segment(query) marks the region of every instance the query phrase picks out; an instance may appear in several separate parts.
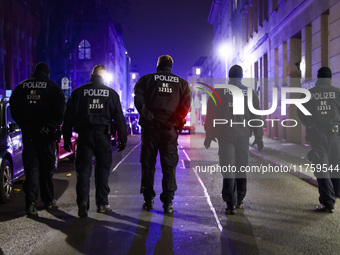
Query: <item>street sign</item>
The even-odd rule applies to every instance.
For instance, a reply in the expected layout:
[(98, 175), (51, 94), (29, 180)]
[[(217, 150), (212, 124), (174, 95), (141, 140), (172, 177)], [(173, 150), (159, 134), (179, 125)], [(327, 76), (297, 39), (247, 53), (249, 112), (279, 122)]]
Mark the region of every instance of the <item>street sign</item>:
[(65, 78), (62, 78), (62, 86), (61, 86), (63, 90), (69, 89), (70, 88), (69, 85), (69, 79), (67, 77), (63, 77)]

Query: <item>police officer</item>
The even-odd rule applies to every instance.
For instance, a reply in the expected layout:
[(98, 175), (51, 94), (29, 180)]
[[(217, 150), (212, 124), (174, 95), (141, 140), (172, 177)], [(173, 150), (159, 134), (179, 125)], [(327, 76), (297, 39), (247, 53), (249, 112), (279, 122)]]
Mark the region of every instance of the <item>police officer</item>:
[(25, 193), (26, 205), (26, 212), (28, 216), (37, 216), (36, 202), (38, 198), (40, 187), (40, 196), (46, 210), (55, 208), (53, 175), (55, 167), (56, 153), (56, 142), (60, 137), (60, 127), (63, 117), (65, 105), (65, 97), (60, 87), (49, 79), (50, 69), (46, 63), (38, 63), (35, 68), (32, 78), (25, 80), (17, 85), (10, 99), (11, 115), (21, 128), (23, 137), (23, 161), (26, 178), (23, 184), (23, 189)]
[(90, 178), (92, 170), (92, 156), (94, 155), (96, 159), (95, 169), (96, 203), (98, 213), (107, 213), (111, 211), (108, 201), (108, 195), (110, 191), (108, 180), (111, 168), (112, 157), (110, 128), (114, 119), (118, 134), (119, 140), (118, 151), (124, 150), (127, 142), (127, 129), (125, 119), (122, 112), (119, 96), (113, 89), (105, 85), (103, 77), (106, 75), (106, 68), (102, 65), (96, 65), (92, 70), (90, 83), (81, 86), (73, 91), (67, 103), (64, 122), (63, 126), (64, 144), (66, 150), (71, 151), (72, 147), (71, 145), (72, 127), (78, 133), (76, 159), (75, 164), (77, 175), (77, 181), (76, 190), (77, 194), (78, 214), (79, 217), (86, 217), (89, 209), (89, 200)]
[(305, 108), (313, 115), (304, 115), (301, 111), (297, 111), (302, 122), (309, 130), (309, 137), (312, 149), (308, 156), (316, 168), (314, 173), (317, 178), (319, 194), (319, 199), (320, 205), (316, 207), (316, 212), (326, 212), (331, 213), (334, 211), (334, 207), (336, 196), (339, 196), (340, 188), (339, 176), (340, 158), (340, 134), (339, 130), (340, 126), (340, 89), (336, 87), (332, 86), (332, 71), (327, 67), (321, 67), (318, 71), (317, 75), (318, 79), (314, 88), (310, 89), (311, 95), (311, 100), (304, 104)]
[[(210, 148), (211, 142), (218, 140), (219, 151), (218, 152), (220, 166), (236, 167), (237, 173), (230, 172), (223, 174), (223, 180), (222, 197), (226, 204), (226, 214), (236, 214), (236, 208), (243, 208), (243, 201), (245, 197), (247, 189), (247, 183), (246, 174), (239, 171), (241, 166), (248, 166), (249, 137), (254, 133), (255, 139), (253, 145), (257, 144), (259, 152), (263, 149), (263, 131), (262, 127), (252, 128), (247, 125), (249, 119), (259, 119), (259, 117), (250, 112), (247, 102), (247, 87), (242, 84), (243, 71), (241, 66), (235, 65), (229, 69), (229, 84), (233, 85), (242, 90), (244, 98), (244, 107), (245, 111), (243, 115), (233, 115), (233, 96), (230, 90), (226, 90), (223, 88), (217, 88), (216, 90), (222, 101), (222, 105), (215, 105), (211, 98), (208, 101), (205, 125), (206, 136), (204, 144), (207, 149)], [(254, 108), (259, 109), (259, 100), (257, 95), (253, 90), (253, 104)], [(223, 119), (229, 122), (226, 124), (213, 126), (214, 119)], [(246, 123), (245, 125), (239, 123)]]
[(141, 194), (143, 192), (144, 200), (143, 208), (149, 210), (153, 208), (155, 194), (154, 187), (154, 177), (157, 154), (159, 150), (163, 176), (162, 185), (163, 191), (159, 199), (164, 203), (163, 207), (165, 213), (173, 213), (173, 208), (172, 201), (177, 187), (175, 175), (178, 158), (177, 141), (178, 135), (177, 130), (182, 128), (184, 124), (184, 119), (189, 111), (191, 99), (191, 92), (188, 83), (180, 77), (172, 73), (173, 59), (168, 55), (163, 55), (158, 58), (157, 67), (157, 72), (142, 76), (137, 82), (134, 89), (135, 93), (134, 102), (137, 109), (140, 114), (140, 118), (139, 123), (142, 127), (142, 142), (140, 159), (142, 167)]

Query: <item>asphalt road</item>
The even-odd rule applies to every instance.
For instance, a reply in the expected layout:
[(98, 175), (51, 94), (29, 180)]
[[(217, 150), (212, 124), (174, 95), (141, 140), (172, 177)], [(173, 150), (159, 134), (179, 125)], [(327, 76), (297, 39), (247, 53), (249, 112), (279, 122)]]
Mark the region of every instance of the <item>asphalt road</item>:
[[(127, 149), (121, 153), (113, 152), (114, 158), (110, 180), (111, 191), (109, 199), (113, 212), (106, 215), (96, 213), (93, 175), (91, 185), (89, 218), (78, 219), (75, 192), (76, 175), (72, 163), (66, 160), (60, 162), (58, 171), (55, 175), (56, 196), (59, 209), (51, 212), (43, 210), (41, 201), (39, 205), (39, 218), (33, 219), (25, 217), (24, 198), (20, 182), (15, 184), (16, 191), (10, 204), (0, 205), (0, 254), (12, 255), (29, 254), (208, 254), (339, 254), (340, 248), (340, 215), (339, 200), (334, 214), (322, 214), (312, 211), (317, 203), (318, 192), (316, 187), (288, 174), (279, 174), (274, 178), (249, 178), (247, 195), (244, 209), (238, 210), (236, 215), (225, 216), (223, 202), (220, 194), (221, 188), (221, 178), (218, 174), (196, 173), (191, 168), (200, 165), (215, 165), (218, 161), (216, 144), (209, 150), (203, 149), (203, 135), (181, 135), (179, 139), (179, 151), (180, 159), (177, 170), (177, 179), (178, 189), (174, 201), (174, 215), (164, 215), (160, 199), (162, 174), (159, 161), (156, 168), (155, 186), (156, 194), (154, 209), (149, 212), (142, 210), (143, 197), (139, 194), (140, 182), (140, 136), (129, 137)], [(250, 156), (250, 165), (268, 164)]]

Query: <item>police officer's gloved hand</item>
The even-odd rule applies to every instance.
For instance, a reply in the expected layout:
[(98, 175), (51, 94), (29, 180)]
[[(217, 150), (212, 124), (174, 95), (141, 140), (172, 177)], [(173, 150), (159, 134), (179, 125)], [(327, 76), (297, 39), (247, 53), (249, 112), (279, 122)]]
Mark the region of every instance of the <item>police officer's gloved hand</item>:
[(142, 110), (142, 114), (143, 116), (147, 121), (151, 121), (155, 118), (153, 113), (146, 108), (146, 106), (143, 106)]
[(64, 139), (64, 149), (69, 152), (73, 151), (72, 150), (72, 144), (70, 139)]
[(183, 119), (181, 120), (176, 123), (176, 127), (179, 131), (180, 133), (182, 131), (187, 121), (185, 120), (187, 119)]
[(119, 152), (124, 150), (126, 147), (126, 142), (120, 141), (117, 147), (117, 151)]
[(156, 119), (152, 119), (150, 122), (151, 127), (157, 129), (157, 128), (161, 128), (162, 127), (162, 123)]
[(257, 145), (259, 153), (260, 152), (263, 150), (264, 146), (264, 144), (262, 138), (255, 138), (254, 142), (252, 144), (253, 147), (256, 143)]
[(307, 154), (307, 158), (309, 161), (313, 161), (313, 150), (310, 150)]
[(208, 149), (209, 149), (212, 141), (217, 142), (216, 138), (215, 137), (207, 136), (206, 137), (204, 143), (205, 148)]
[(168, 121), (164, 124), (164, 128), (167, 130), (171, 130), (172, 128), (176, 128), (176, 123), (174, 121), (170, 120)]

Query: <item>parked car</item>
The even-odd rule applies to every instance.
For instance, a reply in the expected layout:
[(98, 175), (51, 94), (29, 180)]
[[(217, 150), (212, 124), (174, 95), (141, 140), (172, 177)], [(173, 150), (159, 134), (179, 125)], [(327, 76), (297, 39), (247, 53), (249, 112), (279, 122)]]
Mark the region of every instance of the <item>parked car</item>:
[(22, 142), (22, 133), (18, 125), (15, 123), (10, 114), (9, 99), (4, 97), (0, 99), (0, 166), (0, 202), (7, 202), (11, 198), (12, 190), (12, 186), (13, 182), (17, 180), (24, 175), (24, 172), (22, 160), (23, 143)]
[[(5, 203), (9, 201), (12, 195), (13, 183), (19, 179), (24, 176), (24, 170), (22, 160), (23, 143), (22, 142), (22, 133), (17, 123), (12, 119), (10, 111), (9, 98), (4, 97), (0, 99), (0, 203)], [(67, 157), (72, 157), (74, 150), (72, 153), (68, 152), (63, 149), (63, 140), (59, 144), (56, 149), (56, 167), (58, 160)], [(71, 140), (72, 140), (73, 150), (76, 146), (76, 141), (77, 135), (75, 132)]]
[(195, 132), (195, 123), (191, 123), (190, 114), (189, 112), (185, 118), (186, 122), (186, 123), (183, 128), (181, 133), (182, 133), (184, 132), (182, 131), (187, 132), (190, 134), (194, 134)]
[(72, 146), (72, 150), (73, 151), (69, 152), (64, 149), (64, 140), (62, 135), (60, 141), (57, 145), (56, 152), (56, 169), (58, 166), (58, 161), (63, 159), (65, 158), (69, 158), (72, 162), (75, 158), (76, 144), (76, 142), (78, 135), (77, 133), (73, 132), (72, 135), (71, 140)]

